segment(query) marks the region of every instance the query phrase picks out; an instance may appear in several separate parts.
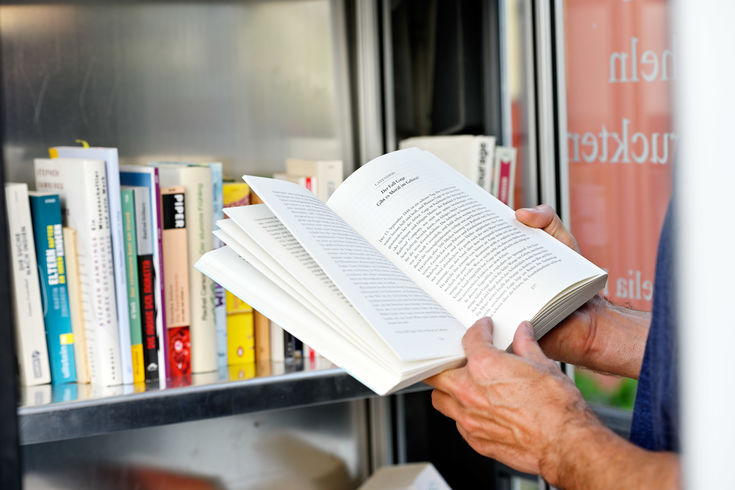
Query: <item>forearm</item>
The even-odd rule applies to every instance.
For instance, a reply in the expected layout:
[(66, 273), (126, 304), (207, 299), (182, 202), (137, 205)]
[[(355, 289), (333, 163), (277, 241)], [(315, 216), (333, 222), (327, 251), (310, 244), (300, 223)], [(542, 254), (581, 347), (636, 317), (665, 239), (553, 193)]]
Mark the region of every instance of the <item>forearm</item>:
[(634, 378), (638, 378), (646, 342), (650, 320), (650, 314), (615, 306), (600, 296), (596, 296), (565, 321), (566, 325), (562, 328), (552, 330), (541, 342), (542, 346), (556, 360), (586, 367), (596, 371)]
[(679, 458), (676, 454), (669, 452), (653, 452), (644, 450), (621, 438), (599, 423), (579, 427), (564, 432), (564, 440), (557, 442), (555, 449), (542, 467), (542, 476), (554, 486), (567, 489), (579, 489), (595, 488), (599, 489), (622, 488), (679, 488), (680, 484)]

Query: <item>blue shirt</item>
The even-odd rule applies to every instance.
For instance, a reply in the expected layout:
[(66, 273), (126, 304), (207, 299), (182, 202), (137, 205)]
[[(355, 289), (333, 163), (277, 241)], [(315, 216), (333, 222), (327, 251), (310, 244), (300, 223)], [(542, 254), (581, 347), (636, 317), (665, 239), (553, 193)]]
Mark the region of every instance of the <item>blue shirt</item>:
[(670, 203), (661, 233), (658, 250), (655, 276), (652, 318), (639, 378), (630, 436), (631, 442), (645, 449), (659, 451), (678, 451), (679, 445), (678, 363), (677, 336), (675, 317), (674, 243), (672, 209)]

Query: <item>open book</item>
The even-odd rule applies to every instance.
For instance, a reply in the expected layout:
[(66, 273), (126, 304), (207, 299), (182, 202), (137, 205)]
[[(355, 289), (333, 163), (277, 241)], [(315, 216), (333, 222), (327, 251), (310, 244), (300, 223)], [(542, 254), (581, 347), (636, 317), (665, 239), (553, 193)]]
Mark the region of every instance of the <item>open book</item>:
[(386, 154), (363, 166), (342, 183), (326, 204), (304, 188), (289, 182), (251, 176), (242, 177), (266, 204), (224, 209), (229, 218), (218, 222), (216, 234), (227, 246), (207, 253), (196, 263), (197, 268), (379, 394), (387, 394), (463, 362), (461, 339), (466, 329), (484, 315), (493, 317), (495, 346), (508, 349), (519, 322), (530, 319), (539, 338), (605, 286), (606, 273), (541, 230), (528, 228), (516, 220), (513, 211), (429, 152), (413, 148)]

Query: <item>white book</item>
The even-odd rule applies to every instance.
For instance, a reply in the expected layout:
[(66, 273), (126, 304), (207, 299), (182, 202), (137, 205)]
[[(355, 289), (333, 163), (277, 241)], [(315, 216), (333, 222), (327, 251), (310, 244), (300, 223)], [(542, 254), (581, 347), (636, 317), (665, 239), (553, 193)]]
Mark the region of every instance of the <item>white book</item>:
[(70, 158), (34, 159), (34, 166), (36, 186), (38, 190), (59, 193), (66, 225), (77, 230), (77, 248), (83, 304), (83, 311), (91, 379), (92, 384), (111, 386), (122, 384), (122, 370), (111, 240), (110, 222), (107, 191), (105, 162), (101, 160)]
[(479, 135), (452, 135), (450, 136), (425, 136), (408, 138), (400, 141), (399, 148), (404, 149), (414, 147), (429, 151), (487, 191), (492, 193), (493, 185), (493, 159), (495, 144), (495, 137)]
[(13, 303), (17, 354), (20, 370), (20, 384), (27, 386), (50, 383), (50, 369), (35, 248), (27, 184), (23, 183), (5, 183), (5, 193), (10, 249)]
[(128, 384), (133, 383), (133, 370), (131, 345), (129, 328), (124, 328), (129, 325), (129, 318), (126, 269), (122, 214), (120, 194), (120, 178), (117, 148), (63, 146), (51, 148), (60, 158), (75, 158), (103, 160), (105, 162), (108, 205), (109, 210), (112, 253), (116, 300), (117, 322), (121, 327), (118, 331), (121, 354), (122, 377), (123, 383)]
[[(167, 187), (179, 185), (184, 187), (186, 192), (185, 218), (186, 216), (189, 262), (191, 267), (205, 253), (213, 247), (213, 228), (212, 215), (213, 203), (211, 169), (206, 166), (192, 166), (187, 164), (167, 163), (153, 163), (159, 171), (159, 179), (161, 187)], [(192, 373), (201, 373), (217, 370), (216, 330), (214, 312), (214, 291), (211, 279), (192, 267), (189, 271), (190, 301), (190, 328)]]
[(498, 348), (507, 349), (521, 320), (532, 321), (537, 339), (604, 287), (607, 276), (604, 271), (541, 230), (530, 228), (516, 221), (514, 211), (430, 153), (415, 148), (389, 153), (368, 163), (346, 179), (326, 204), (298, 185), (285, 181), (249, 176), (243, 178), (266, 204), (224, 209), (229, 219), (222, 221), (218, 235), (227, 245), (207, 253), (196, 267), (380, 395), (389, 393), (463, 362), (462, 335), (479, 317), (491, 316), (494, 322), (494, 343)]
[(275, 322), (271, 321), (270, 326), (270, 360), (276, 362), (285, 362), (285, 353), (284, 330)]

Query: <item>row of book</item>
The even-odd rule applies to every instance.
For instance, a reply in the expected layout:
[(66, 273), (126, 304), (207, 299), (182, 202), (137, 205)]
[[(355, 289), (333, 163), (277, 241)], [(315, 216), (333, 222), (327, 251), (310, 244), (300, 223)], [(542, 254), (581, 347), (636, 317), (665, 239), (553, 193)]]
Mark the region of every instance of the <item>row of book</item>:
[[(120, 165), (116, 148), (58, 147), (50, 149), (51, 158), (34, 159), (35, 192), (24, 183), (5, 184), (10, 243), (13, 298), (20, 380), (23, 385), (78, 382), (104, 386), (152, 382), (162, 386), (195, 373), (214, 372), (228, 366), (267, 360), (285, 360), (302, 352), (303, 347), (244, 303), (191, 267), (202, 254), (219, 244), (211, 234), (225, 207), (251, 203), (249, 187), (243, 182), (225, 182), (221, 163), (154, 162), (143, 165)], [(338, 185), (313, 169), (324, 167), (319, 162), (293, 159), (291, 171), (296, 168), (315, 185), (321, 181), (325, 190)]]

